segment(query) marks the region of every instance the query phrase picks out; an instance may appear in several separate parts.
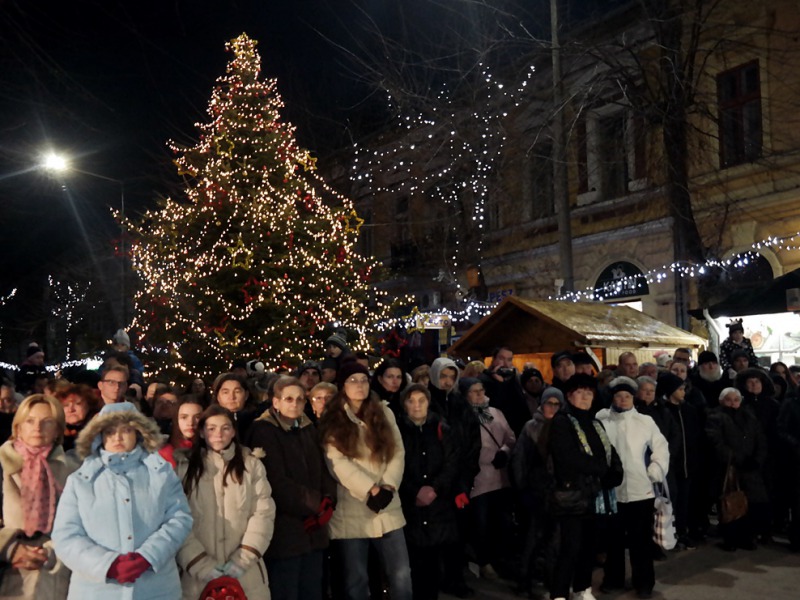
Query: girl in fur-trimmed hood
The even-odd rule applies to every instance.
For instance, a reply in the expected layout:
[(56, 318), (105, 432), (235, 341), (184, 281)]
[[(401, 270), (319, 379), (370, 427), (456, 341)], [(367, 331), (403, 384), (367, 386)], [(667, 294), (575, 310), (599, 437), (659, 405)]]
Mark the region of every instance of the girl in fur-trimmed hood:
[(155, 423), (140, 413), (132, 403), (107, 404), (79, 435), (76, 446), (79, 455), (85, 457), (82, 466), (68, 478), (56, 516), (52, 537), (58, 554), (72, 571), (68, 598), (163, 599), (180, 598), (181, 590), (175, 556), (192, 527), (192, 518), (179, 480), (169, 463), (156, 453), (162, 439)]
[(125, 402), (116, 404), (106, 405), (96, 417), (89, 422), (78, 437), (75, 447), (79, 456), (83, 459), (96, 452), (103, 444), (103, 430), (125, 424), (136, 430), (137, 441), (148, 455), (157, 451), (163, 443), (163, 437), (155, 421), (147, 417), (137, 410), (133, 404)]

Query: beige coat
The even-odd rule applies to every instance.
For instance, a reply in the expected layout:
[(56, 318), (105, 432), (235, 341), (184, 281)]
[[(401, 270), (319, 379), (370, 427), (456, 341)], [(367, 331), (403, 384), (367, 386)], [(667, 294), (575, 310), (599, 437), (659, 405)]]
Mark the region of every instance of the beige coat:
[[(204, 473), (188, 499), (194, 521), (192, 531), (176, 557), (184, 572), (181, 581), (184, 600), (197, 600), (205, 585), (202, 578), (215, 567), (220, 567), (235, 556), (249, 566), (239, 580), (248, 598), (268, 600), (270, 596), (266, 571), (262, 558), (272, 538), (276, 511), (265, 469), (261, 461), (245, 447), (245, 468), (244, 481), (238, 485), (229, 476), (224, 487), (223, 478), (225, 466), (232, 457), (235, 449), (231, 446), (221, 454), (209, 451), (205, 454)], [(186, 454), (176, 453), (178, 475), (183, 481), (188, 465)]]
[[(9, 568), (3, 573), (0, 588), (0, 597), (4, 600), (38, 600), (44, 598), (55, 600), (66, 598), (68, 590), (70, 572), (53, 553), (51, 563), (39, 570), (22, 570)], [(3, 527), (0, 531), (0, 559), (9, 563), (11, 553), (22, 531), (25, 509), (22, 505), (21, 496), (20, 479), (23, 462), (22, 458), (14, 448), (12, 441), (8, 441), (0, 447), (0, 461), (3, 477)], [(65, 454), (60, 445), (55, 446), (48, 457), (48, 461), (59, 488), (63, 489), (68, 476), (79, 467), (79, 461), (74, 456)], [(37, 541), (35, 545), (42, 545), (52, 552), (52, 544), (48, 535), (41, 540)]]
[(364, 440), (366, 424), (355, 416), (346, 404), (344, 409), (352, 421), (359, 425), (359, 458), (354, 459), (346, 456), (330, 444), (325, 444), (326, 463), (337, 484), (337, 507), (329, 524), (330, 538), (338, 539), (376, 538), (405, 526), (405, 522), (398, 493), (396, 491), (390, 504), (383, 510), (376, 514), (366, 504), (370, 489), (375, 485), (387, 485), (399, 490), (405, 463), (405, 452), (401, 436), (393, 413), (386, 402), (383, 402), (383, 408), (395, 440), (396, 450), (390, 462), (376, 462), (370, 459), (371, 453)]

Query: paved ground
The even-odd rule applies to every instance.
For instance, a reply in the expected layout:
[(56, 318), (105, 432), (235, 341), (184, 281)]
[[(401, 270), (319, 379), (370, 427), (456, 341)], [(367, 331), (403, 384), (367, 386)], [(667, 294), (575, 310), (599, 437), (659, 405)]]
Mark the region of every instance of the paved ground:
[[(725, 552), (715, 546), (712, 540), (709, 544), (701, 546), (695, 550), (669, 553), (669, 559), (656, 563), (656, 585), (653, 598), (659, 600), (800, 600), (800, 554), (793, 554), (781, 543), (760, 547), (755, 551), (749, 552), (740, 550), (733, 553)], [(471, 577), (467, 583), (476, 590), (475, 599), (520, 599), (514, 593), (509, 582), (488, 582)], [(603, 595), (597, 589), (603, 574), (598, 569), (595, 573), (594, 593), (599, 600), (636, 600), (636, 594), (632, 591)], [(548, 598), (546, 591), (541, 588), (539, 598)], [(439, 595), (449, 600), (451, 596)]]

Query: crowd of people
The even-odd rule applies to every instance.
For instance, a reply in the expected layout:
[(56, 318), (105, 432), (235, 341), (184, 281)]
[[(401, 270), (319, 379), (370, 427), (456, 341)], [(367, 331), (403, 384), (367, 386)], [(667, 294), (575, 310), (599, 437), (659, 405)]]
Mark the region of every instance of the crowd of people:
[[(309, 361), (290, 371), (269, 374), (259, 361), (238, 361), (211, 382), (198, 377), (181, 385), (150, 379), (122, 330), (98, 372), (78, 371), (53, 377), (44, 368), (44, 352), (33, 344), (19, 370), (0, 387), (0, 467), (2, 471), (2, 527), (0, 531), (0, 598), (98, 598), (197, 599), (221, 590), (231, 598), (318, 599), (434, 599), (441, 591), (463, 598), (474, 595), (465, 574), (471, 561), (482, 579), (510, 579), (523, 594), (545, 585), (552, 599), (587, 599), (626, 588), (626, 548), (630, 563), (630, 584), (640, 598), (651, 598), (656, 582), (654, 562), (667, 556), (652, 538), (657, 485), (671, 490), (679, 551), (689, 551), (716, 535), (722, 551), (753, 550), (785, 533), (793, 551), (800, 551), (800, 368), (779, 363), (761, 368), (738, 323), (733, 323), (720, 355), (681, 348), (641, 366), (632, 352), (621, 353), (617, 364), (603, 367), (585, 351), (552, 354), (550, 383), (534, 365), (515, 369), (513, 349), (499, 345), (489, 361), (464, 364), (445, 356), (413, 369), (391, 357), (372, 364), (367, 355), (351, 353), (341, 332), (327, 338), (322, 362)], [(722, 489), (733, 472), (748, 501), (747, 513), (733, 521), (716, 523)], [(599, 590), (592, 590), (592, 572), (601, 563), (604, 574)]]

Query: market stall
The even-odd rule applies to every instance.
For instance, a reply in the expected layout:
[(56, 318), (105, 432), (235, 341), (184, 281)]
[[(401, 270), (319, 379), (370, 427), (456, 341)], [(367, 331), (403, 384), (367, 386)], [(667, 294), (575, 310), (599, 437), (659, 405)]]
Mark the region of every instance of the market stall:
[(660, 351), (673, 352), (676, 348), (685, 347), (695, 352), (706, 345), (706, 340), (658, 320), (632, 308), (599, 303), (527, 300), (514, 296), (508, 296), (489, 314), (469, 330), (449, 348), (449, 353), (467, 359), (483, 359), (491, 355), (492, 350), (500, 345), (508, 346), (515, 352), (515, 364), (519, 369), (527, 362), (534, 363), (547, 378), (550, 369), (549, 358), (552, 353), (567, 349), (591, 351), (600, 364), (615, 364), (620, 354), (626, 351), (634, 352), (640, 362), (656, 362), (653, 355)]

